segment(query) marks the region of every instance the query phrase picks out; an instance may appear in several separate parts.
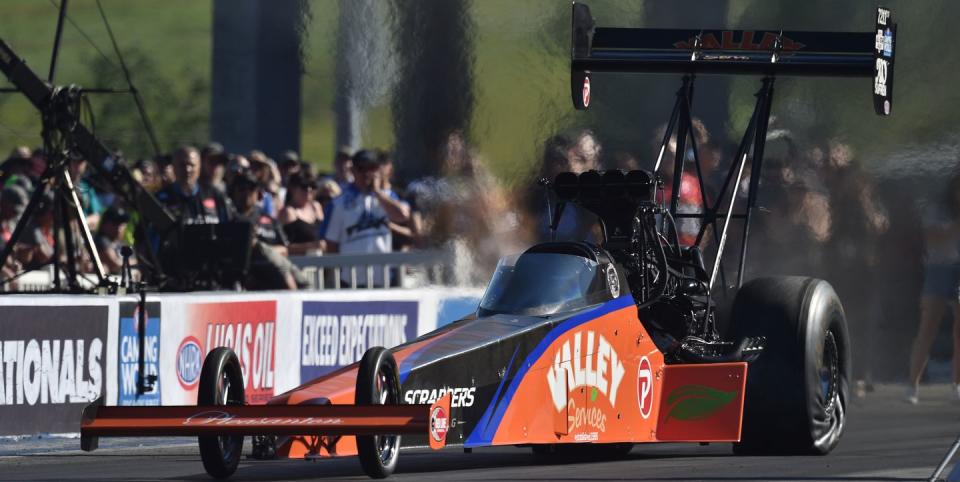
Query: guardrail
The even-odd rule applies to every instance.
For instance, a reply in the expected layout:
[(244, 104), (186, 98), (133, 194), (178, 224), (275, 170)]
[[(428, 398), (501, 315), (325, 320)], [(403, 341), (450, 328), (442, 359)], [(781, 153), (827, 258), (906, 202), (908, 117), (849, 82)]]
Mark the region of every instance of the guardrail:
[[(310, 256), (291, 256), (290, 261), (304, 272), (309, 281), (309, 288), (321, 290), (330, 289), (370, 289), (390, 287), (414, 288), (430, 285), (442, 285), (449, 278), (448, 273), (453, 258), (449, 252), (441, 250), (423, 250), (407, 252), (367, 254), (337, 254)], [(386, 280), (387, 282), (367, 282), (370, 280)]]

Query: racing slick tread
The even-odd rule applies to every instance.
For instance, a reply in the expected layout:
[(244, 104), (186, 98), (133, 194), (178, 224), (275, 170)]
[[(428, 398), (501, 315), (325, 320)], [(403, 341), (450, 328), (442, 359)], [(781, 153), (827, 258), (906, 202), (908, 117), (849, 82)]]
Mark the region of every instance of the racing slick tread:
[[(819, 279), (800, 277), (772, 277), (752, 280), (743, 286), (737, 294), (733, 310), (732, 328), (736, 339), (758, 336), (767, 337), (766, 349), (748, 368), (741, 442), (733, 445), (736, 454), (828, 454), (837, 444), (844, 428), (850, 375), (849, 340), (844, 313), (838, 297), (828, 282)], [(823, 360), (824, 347), (829, 337), (835, 345), (836, 369), (832, 371), (836, 380), (834, 392), (839, 398), (824, 395), (825, 386), (821, 377), (827, 364)], [(824, 398), (834, 399), (832, 404)]]

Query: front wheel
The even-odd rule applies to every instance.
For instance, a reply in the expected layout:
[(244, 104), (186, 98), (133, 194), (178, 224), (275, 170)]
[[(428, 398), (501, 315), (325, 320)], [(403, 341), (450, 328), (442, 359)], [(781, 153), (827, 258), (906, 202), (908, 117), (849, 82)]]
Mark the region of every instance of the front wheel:
[[(206, 357), (203, 364), (199, 383), (198, 406), (244, 405), (244, 390), (241, 367), (236, 354), (228, 348), (218, 347), (210, 352)], [(199, 436), (198, 441), (202, 462), (207, 473), (214, 478), (227, 478), (236, 471), (242, 451), (244, 436)]]
[[(399, 374), (395, 359), (389, 351), (382, 347), (373, 347), (366, 351), (359, 364), (355, 396), (357, 405), (376, 405), (401, 404)], [(397, 464), (400, 446), (400, 435), (356, 435), (358, 454), (364, 472), (371, 478), (385, 478), (393, 473)]]
[(818, 279), (798, 277), (776, 277), (752, 280), (741, 288), (734, 303), (733, 329), (738, 339), (761, 336), (766, 338), (766, 349), (748, 368), (741, 442), (734, 445), (734, 453), (827, 454), (838, 444), (845, 426), (851, 363), (849, 337), (841, 303), (829, 283)]

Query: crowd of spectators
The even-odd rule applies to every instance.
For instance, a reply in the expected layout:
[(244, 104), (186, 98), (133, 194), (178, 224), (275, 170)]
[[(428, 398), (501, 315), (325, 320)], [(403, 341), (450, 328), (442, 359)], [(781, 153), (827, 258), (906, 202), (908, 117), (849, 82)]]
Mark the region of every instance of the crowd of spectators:
[[(294, 289), (306, 285), (306, 279), (289, 260), (289, 255), (321, 255), (325, 253), (366, 254), (408, 250), (424, 244), (411, 200), (399, 194), (392, 182), (392, 159), (388, 152), (366, 149), (353, 152), (343, 147), (336, 155), (333, 174), (317, 172), (314, 164), (301, 160), (296, 152), (284, 152), (278, 162), (257, 150), (244, 154), (228, 153), (218, 142), (203, 147), (181, 146), (167, 156), (136, 161), (130, 165), (132, 175), (182, 224), (211, 224), (245, 221), (253, 225), (255, 232), (246, 289)], [(121, 247), (132, 244), (137, 214), (129, 211), (96, 176), (88, 175), (86, 159), (71, 157), (67, 171), (106, 272), (119, 275), (124, 265)], [(43, 151), (19, 147), (0, 166), (0, 248), (8, 243), (48, 165)], [(20, 273), (49, 265), (54, 256), (54, 194), (49, 188), (40, 199), (3, 269), (3, 284)], [(92, 260), (79, 243), (81, 226), (74, 219), (69, 226), (76, 236), (75, 254), (81, 271), (92, 272)], [(381, 274), (369, 282), (381, 285), (387, 282)], [(136, 266), (137, 260), (133, 254), (127, 261)], [(364, 278), (358, 281), (363, 286), (369, 281)]]

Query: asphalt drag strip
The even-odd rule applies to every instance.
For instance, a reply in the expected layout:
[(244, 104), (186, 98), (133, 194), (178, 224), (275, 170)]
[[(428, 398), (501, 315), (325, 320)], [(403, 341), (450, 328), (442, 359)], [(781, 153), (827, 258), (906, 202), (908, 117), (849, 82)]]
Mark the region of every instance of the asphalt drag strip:
[[(903, 402), (903, 386), (882, 386), (850, 407), (847, 430), (837, 450), (827, 456), (778, 456), (744, 457), (732, 455), (730, 444), (640, 444), (624, 459), (599, 461), (579, 460), (547, 464), (536, 463), (528, 448), (511, 447), (478, 449), (468, 454), (452, 447), (437, 453), (419, 449), (402, 452), (397, 472), (389, 480), (470, 480), (583, 481), (608, 480), (677, 481), (892, 481), (926, 480), (960, 432), (960, 402), (949, 385), (924, 387), (920, 404), (914, 406)], [(31, 441), (0, 441), (0, 475), (0, 480), (91, 480), (103, 481), (212, 480), (204, 473), (194, 440), (173, 438), (156, 441), (140, 440), (111, 441), (93, 454), (78, 451), (79, 440), (56, 440), (50, 447)], [(318, 461), (286, 460), (263, 461), (244, 459), (232, 480), (368, 480), (353, 457)], [(249, 453), (249, 439), (244, 447)]]

